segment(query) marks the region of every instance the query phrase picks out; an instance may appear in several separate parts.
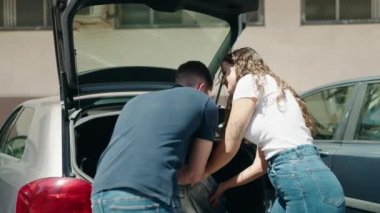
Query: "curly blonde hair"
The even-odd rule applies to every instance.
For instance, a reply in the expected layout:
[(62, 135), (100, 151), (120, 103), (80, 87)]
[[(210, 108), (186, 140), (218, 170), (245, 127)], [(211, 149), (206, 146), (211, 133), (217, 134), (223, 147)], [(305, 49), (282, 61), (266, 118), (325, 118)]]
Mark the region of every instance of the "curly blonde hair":
[[(270, 69), (264, 62), (257, 52), (253, 48), (245, 47), (232, 51), (222, 60), (235, 67), (236, 74), (237, 76), (237, 80), (248, 74), (253, 74), (255, 77), (255, 82), (259, 91), (262, 93), (264, 89), (263, 86), (263, 80), (265, 75), (269, 75), (274, 78), (277, 83), (277, 87), (279, 92), (279, 96), (277, 98), (277, 102), (285, 98), (285, 90), (289, 90), (294, 96), (302, 111), (302, 114), (306, 125), (309, 129), (312, 135), (315, 135), (315, 130), (313, 122), (304, 102), (293, 88), (286, 82), (280, 78), (274, 73)], [(230, 96), (227, 106), (227, 111), (226, 115), (229, 115), (229, 111), (231, 107), (231, 98)]]

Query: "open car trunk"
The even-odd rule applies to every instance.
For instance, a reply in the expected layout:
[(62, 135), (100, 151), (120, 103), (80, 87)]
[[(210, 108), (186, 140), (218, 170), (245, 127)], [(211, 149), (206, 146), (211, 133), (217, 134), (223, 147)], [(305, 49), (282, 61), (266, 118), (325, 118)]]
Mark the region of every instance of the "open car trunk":
[(111, 138), (112, 133), (119, 113), (119, 111), (113, 111), (115, 112), (110, 112), (91, 115), (80, 119), (76, 124), (74, 128), (75, 132), (76, 150), (76, 163), (79, 169), (87, 175), (92, 178), (94, 178), (98, 161), (99, 161), (100, 156), (107, 146)]
[[(74, 125), (75, 139), (75, 159), (77, 166), (78, 173), (85, 173), (83, 176), (91, 181), (95, 176), (97, 164), (102, 153), (108, 145), (118, 116), (122, 107), (121, 106), (98, 109), (93, 109), (81, 112), (79, 118)], [(269, 186), (265, 176), (255, 181), (245, 185), (229, 190), (225, 193), (225, 204), (228, 212), (264, 212), (265, 205), (268, 205), (265, 201), (267, 196), (265, 188)], [(234, 176), (253, 163), (256, 151), (255, 145), (249, 142), (243, 142), (236, 156), (224, 167), (213, 175), (214, 180), (218, 183), (226, 180)]]
[[(144, 0), (51, 0), (51, 7), (57, 66), (60, 85), (60, 99), (63, 105), (62, 110), (63, 125), (62, 148), (63, 155), (71, 157), (63, 160), (63, 176), (73, 175), (93, 181), (100, 156), (109, 143), (119, 112), (126, 101), (118, 101), (106, 104), (100, 104), (87, 100), (97, 97), (99, 102), (113, 100), (104, 97), (126, 92), (146, 92), (164, 89), (172, 85), (174, 73), (178, 66), (186, 61), (193, 60), (201, 61), (209, 67), (212, 77), (218, 71), (222, 59), (229, 51), (246, 25), (248, 18), (246, 13), (258, 10), (258, 0), (204, 0), (171, 0), (165, 3), (158, 1)], [(215, 175), (215, 180), (222, 181), (233, 176), (252, 163), (255, 152), (252, 147), (243, 145), (235, 160)], [(242, 200), (250, 198), (245, 204), (261, 202), (255, 195), (262, 195), (260, 189), (249, 189), (252, 195), (240, 194), (234, 198)], [(249, 211), (258, 211), (239, 202), (242, 210)], [(262, 189), (263, 182), (254, 182)], [(244, 212), (230, 210), (228, 212)]]

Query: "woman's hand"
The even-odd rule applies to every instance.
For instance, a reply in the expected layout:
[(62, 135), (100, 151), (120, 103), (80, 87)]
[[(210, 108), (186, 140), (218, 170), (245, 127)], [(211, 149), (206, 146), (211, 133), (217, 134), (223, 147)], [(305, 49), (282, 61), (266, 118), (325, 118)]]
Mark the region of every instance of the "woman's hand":
[(222, 197), (224, 193), (228, 188), (225, 182), (221, 182), (223, 183), (220, 183), (214, 193), (210, 198), (209, 201), (212, 207), (213, 205), (213, 207), (217, 206), (218, 203)]

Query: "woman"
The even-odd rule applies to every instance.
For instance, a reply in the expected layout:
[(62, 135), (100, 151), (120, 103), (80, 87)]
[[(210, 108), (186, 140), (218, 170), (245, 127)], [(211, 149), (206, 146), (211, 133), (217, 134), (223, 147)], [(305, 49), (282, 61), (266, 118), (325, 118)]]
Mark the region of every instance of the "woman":
[[(292, 88), (284, 81), (274, 74), (253, 49), (246, 47), (234, 51), (226, 56), (222, 63), (223, 83), (232, 97), (231, 110), (225, 134), (226, 145), (219, 150), (236, 149), (228, 147), (228, 141), (232, 141), (231, 146), (238, 146), (242, 138), (255, 143), (258, 147), (255, 159), (252, 165), (230, 179), (220, 183), (215, 193), (211, 198), (212, 204), (228, 189), (253, 181), (267, 172), (270, 180), (276, 191), (276, 197), (271, 212), (303, 212), (345, 212), (344, 196), (342, 188), (336, 177), (320, 158), (318, 151), (312, 143), (312, 135), (314, 131), (312, 121), (303, 102)], [(215, 166), (218, 156), (218, 151), (209, 166), (209, 171), (220, 166)], [(228, 158), (219, 152), (219, 159), (224, 162)]]

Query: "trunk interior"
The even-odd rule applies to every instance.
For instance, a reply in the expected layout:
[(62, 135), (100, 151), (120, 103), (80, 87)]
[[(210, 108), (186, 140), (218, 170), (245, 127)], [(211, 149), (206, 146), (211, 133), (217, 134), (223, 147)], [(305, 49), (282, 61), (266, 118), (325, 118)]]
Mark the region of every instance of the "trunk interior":
[(76, 155), (76, 162), (79, 168), (86, 174), (92, 178), (94, 178), (98, 161), (102, 153), (105, 149), (110, 141), (114, 126), (116, 122), (118, 116), (118, 112), (116, 112), (111, 114), (109, 113), (90, 115), (87, 116), (78, 121), (75, 127)]
[[(102, 153), (108, 145), (121, 107), (103, 110), (96, 110), (88, 111), (82, 114), (81, 118), (77, 120), (75, 127), (76, 155), (76, 162), (79, 168), (87, 175), (92, 178), (94, 178), (98, 161)], [(270, 183), (266, 180), (266, 175), (248, 184), (231, 189), (225, 193), (226, 207), (229, 211), (227, 212), (262, 212), (258, 209), (264, 209), (267, 204), (265, 201), (267, 196), (267, 192), (266, 188), (271, 188)], [(245, 168), (252, 164), (256, 151), (256, 147), (251, 143), (243, 142), (236, 156), (224, 167), (213, 175), (214, 179), (218, 182), (224, 181), (234, 176)]]

